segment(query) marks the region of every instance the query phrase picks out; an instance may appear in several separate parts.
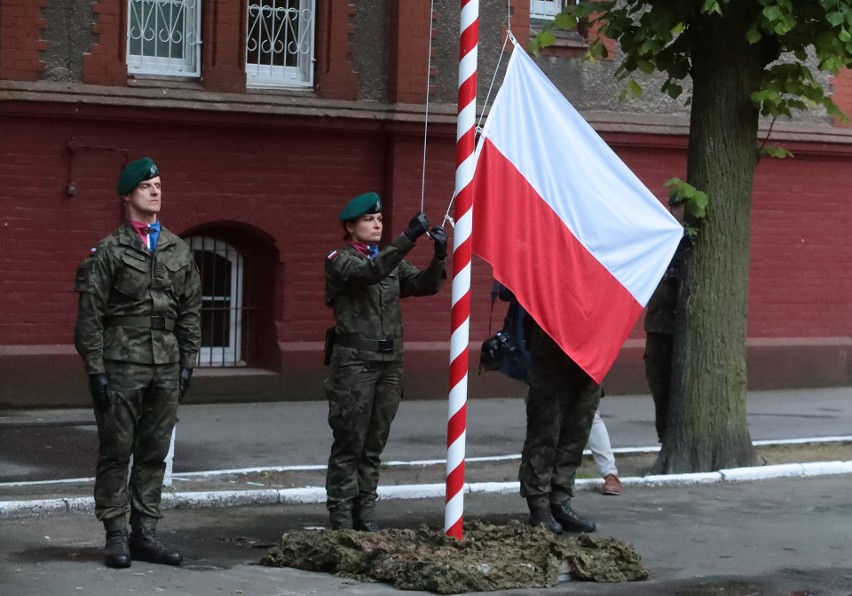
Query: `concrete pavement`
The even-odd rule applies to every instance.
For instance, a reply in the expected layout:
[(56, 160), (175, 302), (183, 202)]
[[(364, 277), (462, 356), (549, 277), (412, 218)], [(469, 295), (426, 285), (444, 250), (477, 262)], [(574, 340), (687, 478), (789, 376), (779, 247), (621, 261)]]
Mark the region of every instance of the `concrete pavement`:
[[(182, 407), (176, 437), (174, 472), (179, 473), (270, 466), (325, 465), (332, 436), (326, 420), (327, 406), (323, 401), (244, 404), (194, 405)], [(0, 482), (48, 480), (87, 477), (93, 474), (92, 450), (96, 444), (94, 417), (90, 410), (6, 411), (0, 418)], [(839, 388), (751, 392), (747, 403), (750, 434), (754, 441), (852, 435), (852, 387)], [(403, 401), (383, 457), (384, 462), (443, 459), (446, 454), (447, 404), (443, 401)], [(467, 457), (485, 457), (519, 453), (524, 437), (525, 413), (522, 399), (493, 399), (468, 401)], [(657, 445), (650, 396), (606, 396), (599, 407), (615, 448)]]

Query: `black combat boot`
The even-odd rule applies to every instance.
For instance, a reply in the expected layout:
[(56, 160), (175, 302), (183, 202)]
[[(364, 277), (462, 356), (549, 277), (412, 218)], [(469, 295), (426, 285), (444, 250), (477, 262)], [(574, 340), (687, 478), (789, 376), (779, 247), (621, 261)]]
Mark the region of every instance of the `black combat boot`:
[(329, 526), (331, 530), (348, 530), (353, 529), (353, 518), (351, 509), (351, 505), (348, 505), (329, 509)]
[(182, 562), (183, 558), (182, 554), (177, 550), (171, 549), (164, 545), (155, 535), (156, 530), (151, 528), (134, 528), (129, 539), (129, 543), (130, 553), (133, 559), (159, 564), (174, 565), (178, 565)]
[(559, 534), (563, 533), (563, 528), (552, 515), (548, 498), (545, 494), (527, 498), (530, 514), (529, 522), (532, 527), (542, 525), (548, 530), (555, 534)]
[(127, 568), (131, 566), (131, 557), (128, 545), (128, 532), (125, 528), (121, 530), (106, 531), (106, 541), (104, 549), (104, 562), (107, 567), (116, 568)]
[(353, 528), (358, 531), (371, 532), (375, 532), (379, 530), (379, 525), (374, 520), (370, 519), (362, 519), (358, 518), (353, 521)]
[(367, 504), (360, 504), (356, 502), (353, 508), (353, 527), (356, 531), (375, 532), (380, 529), (374, 518), (375, 503), (367, 501)]
[(554, 518), (566, 532), (582, 533), (580, 532), (590, 533), (595, 531), (596, 525), (594, 521), (582, 517), (571, 508), (569, 499), (564, 501), (550, 504), (550, 510)]

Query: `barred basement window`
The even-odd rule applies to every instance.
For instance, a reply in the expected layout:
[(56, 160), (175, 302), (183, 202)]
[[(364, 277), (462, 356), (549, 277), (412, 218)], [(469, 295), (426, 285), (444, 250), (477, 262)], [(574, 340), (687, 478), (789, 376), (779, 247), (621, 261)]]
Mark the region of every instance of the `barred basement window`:
[(246, 63), (247, 85), (251, 87), (309, 87), (313, 86), (314, 28), (315, 0), (249, 0), (247, 15)]
[(129, 0), (127, 39), (127, 60), (128, 72), (136, 74), (195, 77), (200, 76), (200, 64), (201, 0)]
[(188, 240), (194, 259), (200, 270), (202, 286), (201, 329), (202, 338), (198, 365), (204, 367), (221, 366), (225, 367), (246, 366), (242, 353), (243, 338), (248, 328), (248, 309), (244, 308), (243, 297), (244, 268), (242, 255), (234, 248), (223, 241), (208, 237), (193, 237)]

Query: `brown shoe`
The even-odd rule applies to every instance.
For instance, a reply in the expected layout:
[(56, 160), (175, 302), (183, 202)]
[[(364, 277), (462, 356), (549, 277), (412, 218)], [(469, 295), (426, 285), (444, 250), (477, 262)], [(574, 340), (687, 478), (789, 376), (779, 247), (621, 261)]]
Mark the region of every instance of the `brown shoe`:
[(604, 483), (602, 489), (602, 493), (605, 495), (612, 495), (616, 496), (621, 494), (623, 489), (620, 479), (615, 474), (609, 474), (604, 477)]

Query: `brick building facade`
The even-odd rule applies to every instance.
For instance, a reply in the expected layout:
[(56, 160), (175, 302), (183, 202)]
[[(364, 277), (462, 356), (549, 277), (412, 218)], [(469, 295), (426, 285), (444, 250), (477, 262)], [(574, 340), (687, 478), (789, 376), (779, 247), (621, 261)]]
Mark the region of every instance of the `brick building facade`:
[[(320, 399), (322, 332), (333, 320), (323, 301), (322, 259), (342, 241), (336, 214), (345, 199), (370, 189), (383, 195), (387, 236), (397, 233), (420, 207), (427, 66), (432, 31), (427, 157), (425, 171), (425, 212), (437, 224), (448, 207), (454, 180), (458, 10), (456, 1), (412, 2), (323, 0), (184, 0), (182, 14), (159, 12), (155, 16), (182, 27), (186, 37), (153, 49), (132, 25), (148, 23), (141, 7), (159, 4), (134, 0), (0, 0), (0, 408), (87, 404), (84, 373), (71, 343), (77, 296), (70, 289), (76, 267), (91, 246), (120, 223), (123, 211), (113, 188), (125, 161), (150, 154), (161, 169), (164, 188), (163, 224), (191, 242), (205, 275), (206, 341), (190, 400)], [(791, 149), (796, 159), (762, 162), (757, 171), (754, 202), (749, 315), (749, 367), (753, 388), (852, 384), (852, 276), (852, 251), (844, 241), (852, 226), (848, 189), (852, 174), (852, 130), (819, 119), (773, 127), (773, 139)], [(609, 75), (579, 62), (583, 41), (571, 38), (538, 62), (653, 193), (664, 198), (663, 180), (684, 175), (687, 117), (670, 106), (599, 112), (592, 80)], [(443, 397), (447, 390), (450, 288), (437, 296), (405, 303), (407, 397)], [(476, 375), (477, 346), (489, 331), (490, 269), (474, 260), (471, 330), (471, 395), (520, 395), (522, 387), (495, 374)], [(484, 98), (497, 65), (506, 23), (505, 6), (480, 6), (480, 98)], [(643, 392), (642, 333), (636, 328), (607, 381), (610, 392)], [(262, 49), (261, 25), (286, 24), (295, 34), (294, 52), (283, 57)], [(514, 1), (511, 29), (523, 44), (535, 24), (528, 0)], [(846, 72), (835, 81), (838, 98), (852, 106), (852, 81)], [(425, 246), (414, 249), (411, 260), (424, 265), (431, 251)], [(499, 305), (492, 326), (501, 324)]]

